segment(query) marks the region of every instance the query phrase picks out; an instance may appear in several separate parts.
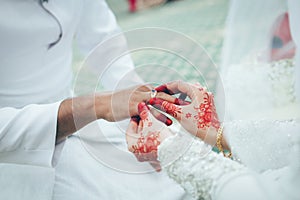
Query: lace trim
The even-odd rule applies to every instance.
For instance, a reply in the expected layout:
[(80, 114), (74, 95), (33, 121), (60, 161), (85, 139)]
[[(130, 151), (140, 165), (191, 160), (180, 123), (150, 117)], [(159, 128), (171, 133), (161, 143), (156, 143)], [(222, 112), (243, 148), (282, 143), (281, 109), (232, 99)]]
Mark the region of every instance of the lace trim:
[[(221, 178), (231, 174), (234, 174), (246, 171), (245, 167), (240, 164), (212, 151), (210, 146), (199, 140), (188, 136), (180, 135), (175, 136), (167, 139), (159, 146), (158, 153), (159, 159), (163, 168), (169, 176), (182, 186), (187, 192), (197, 199), (212, 199), (214, 192), (220, 186)], [(186, 148), (186, 144), (190, 145)]]

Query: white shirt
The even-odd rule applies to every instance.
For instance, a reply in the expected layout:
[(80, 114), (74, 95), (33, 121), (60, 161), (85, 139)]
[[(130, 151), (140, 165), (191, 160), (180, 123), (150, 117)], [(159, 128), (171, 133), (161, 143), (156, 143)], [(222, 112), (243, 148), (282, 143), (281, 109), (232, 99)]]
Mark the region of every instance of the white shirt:
[[(120, 175), (114, 171), (95, 165), (96, 161), (85, 151), (76, 137), (72, 137), (67, 141), (56, 169), (52, 165), (55, 143), (57, 116), (58, 109), (61, 101), (71, 95), (72, 72), (71, 68), (72, 56), (72, 45), (75, 37), (80, 50), (86, 54), (101, 41), (119, 31), (114, 15), (107, 6), (104, 0), (51, 0), (42, 3), (38, 0), (1, 0), (0, 5), (0, 153), (0, 199), (28, 199), (32, 200), (70, 198), (83, 199), (85, 193), (95, 198), (100, 195), (112, 199), (126, 199), (130, 197), (138, 199), (143, 193), (144, 199), (152, 199), (155, 195), (145, 195), (145, 191), (157, 191), (167, 187), (166, 194), (157, 193), (156, 196), (172, 197), (172, 199), (181, 198), (184, 194), (183, 190), (166, 178), (159, 175), (145, 175), (146, 179), (138, 179), (134, 176)], [(129, 64), (116, 66), (114, 77), (105, 79), (105, 86), (113, 86), (116, 82), (127, 70), (131, 70), (133, 66)], [(133, 186), (134, 190), (126, 189), (126, 180), (120, 181), (116, 191), (112, 186), (119, 177), (127, 179)], [(99, 178), (104, 177), (101, 184), (94, 178), (93, 173)], [(75, 188), (68, 188), (68, 184), (76, 184)], [(76, 153), (81, 153), (82, 157), (79, 161)], [(68, 155), (72, 155), (72, 159), (67, 159)], [(138, 184), (145, 180), (145, 185)], [(73, 166), (73, 170), (69, 170), (69, 166)], [(152, 190), (147, 190), (150, 186)]]

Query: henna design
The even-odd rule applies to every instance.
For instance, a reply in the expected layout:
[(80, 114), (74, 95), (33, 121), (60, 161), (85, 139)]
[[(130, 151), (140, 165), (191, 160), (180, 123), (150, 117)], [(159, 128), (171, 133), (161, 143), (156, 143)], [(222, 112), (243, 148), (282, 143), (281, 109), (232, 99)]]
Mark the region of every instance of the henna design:
[(173, 104), (168, 102), (169, 101), (163, 101), (161, 105), (161, 108), (166, 111), (166, 112), (174, 117), (177, 117), (179, 113), (180, 114), (182, 113), (181, 108)]
[(191, 113), (187, 113), (185, 116), (187, 119), (192, 117), (192, 114)]
[(160, 132), (154, 132), (149, 132), (147, 136), (146, 137), (142, 136), (139, 139), (138, 137), (137, 145), (132, 145), (133, 152), (136, 156), (139, 161), (150, 161), (157, 160), (157, 151), (158, 147), (160, 144), (160, 139), (159, 141), (160, 136)]
[(203, 103), (201, 103), (199, 107), (195, 107), (193, 108), (197, 111), (197, 115), (194, 116), (194, 119), (197, 121), (197, 125), (199, 129), (205, 129), (210, 127), (211, 126), (212, 126), (217, 129), (221, 128), (220, 127), (220, 123), (218, 119), (217, 113), (215, 108), (213, 99), (213, 95), (209, 95), (206, 91), (204, 94), (204, 99)]

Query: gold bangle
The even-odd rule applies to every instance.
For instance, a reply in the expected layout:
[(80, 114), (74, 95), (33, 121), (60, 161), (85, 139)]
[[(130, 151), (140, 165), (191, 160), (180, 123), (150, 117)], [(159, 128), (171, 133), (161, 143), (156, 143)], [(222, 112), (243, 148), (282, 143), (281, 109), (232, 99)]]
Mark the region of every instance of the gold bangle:
[(230, 151), (228, 154), (225, 153), (222, 145), (223, 132), (223, 128), (225, 127), (222, 126), (218, 129), (217, 134), (217, 139), (216, 143), (217, 147), (219, 150), (219, 151), (223, 153), (224, 157), (231, 158), (232, 154)]

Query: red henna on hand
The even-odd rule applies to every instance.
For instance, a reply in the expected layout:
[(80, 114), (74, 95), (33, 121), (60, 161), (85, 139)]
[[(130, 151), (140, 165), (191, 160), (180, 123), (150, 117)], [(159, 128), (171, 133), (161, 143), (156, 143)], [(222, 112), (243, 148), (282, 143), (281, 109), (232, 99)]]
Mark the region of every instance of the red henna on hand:
[(182, 113), (180, 107), (174, 104), (170, 103), (167, 101), (157, 98), (152, 98), (151, 100), (150, 98), (149, 104), (156, 108), (169, 114), (176, 118), (177, 117)]
[(132, 145), (133, 152), (139, 161), (143, 162), (144, 161), (156, 161), (157, 159), (157, 153), (158, 145), (160, 145), (160, 139), (159, 141), (160, 136), (160, 132), (158, 131), (156, 132), (149, 132), (146, 137), (142, 136), (139, 139), (138, 137), (137, 145)]
[(199, 107), (194, 107), (197, 113), (198, 114), (193, 117), (196, 119), (197, 123), (198, 129), (205, 129), (210, 127), (211, 126), (212, 126), (217, 129), (221, 128), (220, 127), (220, 122), (219, 122), (212, 95), (209, 95), (206, 91), (204, 94), (204, 99), (203, 103), (201, 103)]
[(148, 113), (149, 109), (147, 105), (143, 102), (142, 102), (138, 104), (138, 109), (139, 115), (142, 120), (146, 119), (148, 117)]

